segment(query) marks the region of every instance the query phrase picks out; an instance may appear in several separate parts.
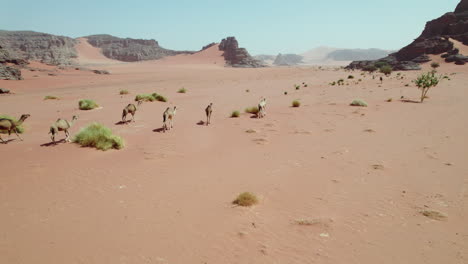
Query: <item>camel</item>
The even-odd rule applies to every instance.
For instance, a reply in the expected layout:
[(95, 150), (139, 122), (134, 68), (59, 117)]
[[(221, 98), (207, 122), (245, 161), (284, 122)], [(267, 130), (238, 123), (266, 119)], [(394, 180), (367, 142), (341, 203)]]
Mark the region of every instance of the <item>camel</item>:
[(64, 131), (65, 135), (66, 135), (65, 142), (70, 142), (69, 135), (70, 135), (68, 131), (72, 126), (74, 123), (78, 118), (78, 116), (73, 116), (71, 121), (70, 122), (64, 119), (59, 118), (50, 128), (49, 134), (51, 134), (51, 138), (54, 144), (56, 143), (55, 140), (55, 135), (58, 134), (59, 131)]
[[(6, 118), (0, 118), (0, 130), (7, 130), (8, 132), (8, 140), (9, 140), (11, 132), (14, 131), (18, 138), (22, 141), (24, 140), (19, 136), (19, 135), (16, 128), (20, 126), (29, 116), (30, 118), (30, 114), (23, 114), (18, 121), (16, 121)], [(0, 135), (0, 139), (3, 143), (7, 143), (7, 141), (4, 141)]]
[[(163, 116), (163, 127), (164, 133), (167, 129), (168, 130), (173, 128), (173, 121), (175, 117), (176, 113), (176, 107), (175, 105), (173, 109), (172, 109), (169, 107), (164, 111)], [(170, 122), (170, 129), (168, 126), (167, 122)]]
[(210, 103), (206, 108), (205, 110), (207, 118), (207, 120), (206, 125), (208, 126), (210, 124), (212, 111), (212, 107), (213, 103)]
[[(133, 104), (129, 104), (123, 109), (122, 118), (122, 122), (125, 123), (126, 123), (126, 117), (129, 112), (132, 116), (132, 122), (135, 122), (134, 117), (137, 110), (137, 107)], [(138, 101), (138, 106), (140, 106), (141, 105), (143, 101), (139, 100), (141, 101)]]
[(263, 118), (265, 116), (266, 112), (266, 98), (263, 98), (260, 102), (258, 106), (259, 111), (257, 115), (257, 118)]

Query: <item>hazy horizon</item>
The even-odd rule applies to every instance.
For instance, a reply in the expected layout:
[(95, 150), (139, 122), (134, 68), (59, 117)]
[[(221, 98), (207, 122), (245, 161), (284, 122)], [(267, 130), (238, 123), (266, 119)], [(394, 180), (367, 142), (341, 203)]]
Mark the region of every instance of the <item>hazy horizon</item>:
[(189, 1), (166, 2), (143, 0), (127, 3), (115, 1), (107, 1), (93, 2), (86, 0), (79, 4), (52, 0), (37, 2), (28, 0), (4, 5), (4, 15), (0, 17), (0, 23), (5, 31), (28, 30), (72, 37), (73, 38), (97, 34), (108, 34), (120, 37), (156, 39), (162, 47), (177, 50), (198, 50), (206, 44), (219, 41), (228, 36), (236, 36), (241, 47), (245, 47), (252, 55), (265, 54), (271, 55), (292, 53), (299, 54), (321, 46), (340, 48), (361, 49), (375, 48), (386, 50), (397, 50), (408, 44), (421, 33), (426, 22), (454, 10), (459, 0), (440, 1), (436, 0), (414, 0), (410, 3), (402, 0), (389, 1), (380, 1), (360, 0), (351, 2), (338, 0), (333, 3), (314, 2), (305, 0), (287, 1), (257, 1), (253, 3), (242, 1), (220, 5), (217, 1), (210, 0), (200, 1), (195, 5)]

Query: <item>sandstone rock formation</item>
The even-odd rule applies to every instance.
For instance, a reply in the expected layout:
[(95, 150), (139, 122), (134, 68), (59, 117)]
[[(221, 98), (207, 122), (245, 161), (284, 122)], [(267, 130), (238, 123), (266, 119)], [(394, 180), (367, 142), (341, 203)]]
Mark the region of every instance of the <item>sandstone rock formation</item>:
[(233, 37), (229, 37), (222, 40), (219, 46), (219, 50), (224, 51), (223, 55), (225, 59), (227, 65), (234, 67), (244, 67), (248, 68), (265, 67), (260, 62), (252, 57), (245, 48), (239, 48), (238, 41)]
[(154, 60), (163, 58), (167, 56), (171, 56), (179, 54), (191, 54), (195, 52), (187, 51), (177, 51), (161, 48), (156, 40), (148, 40), (116, 37), (109, 35), (93, 35), (85, 37), (92, 46), (101, 48), (103, 54), (107, 57), (113, 59), (127, 62), (131, 62), (147, 60)]
[(66, 37), (30, 31), (0, 31), (0, 46), (3, 46), (9, 53), (11, 57), (24, 60), (36, 60), (47, 64), (58, 65), (68, 65), (72, 64), (72, 58), (76, 58), (77, 54), (74, 46), (76, 42), (74, 39)]
[[(446, 60), (447, 62), (454, 61), (458, 64), (465, 64), (468, 60), (462, 55), (456, 56), (458, 52), (454, 54), (454, 44), (448, 39), (451, 38), (459, 41), (468, 46), (468, 0), (461, 0), (454, 12), (450, 12), (445, 14), (441, 17), (431, 21), (427, 22), (424, 30), (421, 35), (410, 44), (397, 52), (392, 54), (385, 58), (378, 60), (390, 64), (395, 70), (411, 70), (420, 69), (419, 63), (426, 62), (430, 60), (427, 54), (433, 54), (452, 53), (450, 59)], [(353, 69), (357, 68), (360, 69), (372, 65), (377, 61), (354, 61), (347, 67)]]

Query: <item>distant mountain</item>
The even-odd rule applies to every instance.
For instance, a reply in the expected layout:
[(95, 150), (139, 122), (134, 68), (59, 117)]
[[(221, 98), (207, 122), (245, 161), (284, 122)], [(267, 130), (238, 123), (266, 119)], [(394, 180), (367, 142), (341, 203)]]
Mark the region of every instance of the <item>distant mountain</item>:
[(271, 66), (275, 60), (276, 58), (276, 56), (274, 55), (265, 55), (261, 54), (263, 55), (257, 55), (252, 57), (257, 60), (262, 62), (263, 64)]
[(276, 57), (272, 55), (258, 55), (254, 57), (266, 64), (271, 65), (339, 65), (343, 66), (354, 60), (368, 60), (379, 59), (389, 55), (392, 51), (377, 49), (342, 49), (324, 46), (315, 48), (301, 54), (278, 54)]
[(281, 66), (292, 65), (297, 65), (303, 63), (302, 58), (303, 60), (303, 57), (299, 55), (293, 54), (280, 54), (282, 53), (278, 54), (273, 63), (275, 65)]
[(326, 58), (331, 60), (340, 61), (366, 60), (374, 60), (382, 58), (388, 56), (392, 51), (383, 50), (371, 48), (372, 49), (341, 49), (333, 51), (328, 54)]

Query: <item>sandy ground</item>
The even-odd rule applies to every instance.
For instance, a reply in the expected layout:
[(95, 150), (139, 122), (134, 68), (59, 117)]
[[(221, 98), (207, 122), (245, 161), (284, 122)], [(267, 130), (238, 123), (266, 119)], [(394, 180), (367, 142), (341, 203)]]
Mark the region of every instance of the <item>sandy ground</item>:
[[(112, 75), (96, 75), (89, 71), (49, 69), (58, 75), (50, 76), (47, 71), (24, 71), (25, 81), (0, 81), (0, 87), (11, 89), (16, 94), (0, 97), (0, 112), (16, 116), (29, 112), (32, 116), (25, 123), (24, 141), (13, 140), (0, 146), (2, 156), (0, 183), (0, 263), (43, 264), (81, 263), (94, 264), (121, 263), (354, 263), (358, 264), (391, 263), (468, 263), (468, 145), (467, 92), (468, 74), (467, 67), (443, 64), (438, 72), (451, 76), (427, 94), (431, 96), (422, 104), (400, 102), (400, 97), (418, 100), (420, 92), (411, 82), (420, 72), (402, 72), (403, 80), (396, 79), (396, 72), (382, 83), (368, 75), (314, 67), (247, 69), (224, 68), (218, 50), (206, 50), (204, 55), (180, 56), (157, 62), (111, 63), (92, 50), (79, 55), (109, 71)], [(67, 143), (49, 145), (48, 127), (59, 117), (70, 119), (73, 115), (79, 115), (79, 120), (71, 130), (72, 135), (91, 122), (101, 122), (125, 139), (125, 149), (104, 152)], [(133, 101), (135, 94), (157, 92), (168, 97), (169, 103), (144, 103), (137, 112), (135, 124), (118, 125), (123, 107)], [(232, 111), (256, 105), (262, 96), (268, 97), (267, 116), (258, 120), (245, 113), (236, 119), (228, 117)], [(250, 191), (260, 196), (259, 204), (249, 208), (235, 207), (230, 202), (243, 191)], [(164, 108), (178, 106), (174, 129), (167, 133), (160, 133)], [(77, 110), (78, 99), (95, 99), (102, 109), (87, 111)], [(204, 109), (211, 102), (215, 103), (211, 126), (196, 124), (205, 118)], [(431, 210), (444, 214), (447, 218), (440, 221), (423, 216), (420, 211)], [(352, 74), (356, 77), (344, 86), (331, 86), (327, 84)], [(369, 103), (367, 108), (350, 107), (349, 103), (358, 97)], [(302, 104), (298, 109), (290, 107), (293, 99), (299, 99)], [(57, 95), (61, 100), (42, 100), (45, 95)], [(295, 90), (293, 85), (306, 82), (308, 87)], [(309, 220), (312, 225), (298, 225), (296, 220)], [(120, 89), (129, 89), (130, 95), (119, 96)], [(176, 93), (181, 86), (189, 91), (185, 94)], [(245, 133), (251, 128), (257, 133)]]

